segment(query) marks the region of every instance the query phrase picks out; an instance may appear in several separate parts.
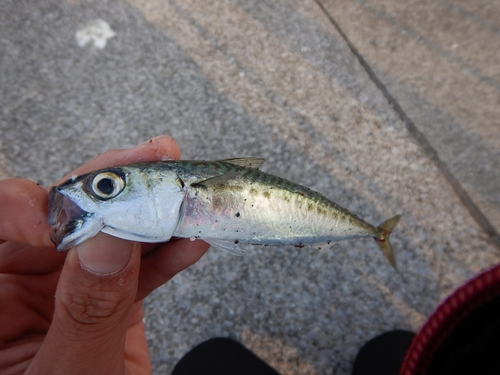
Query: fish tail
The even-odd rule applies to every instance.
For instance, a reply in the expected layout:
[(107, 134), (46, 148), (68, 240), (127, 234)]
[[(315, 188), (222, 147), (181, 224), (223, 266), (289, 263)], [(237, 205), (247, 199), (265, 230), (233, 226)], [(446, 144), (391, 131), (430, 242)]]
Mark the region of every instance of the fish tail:
[(394, 228), (398, 223), (402, 215), (396, 215), (379, 225), (377, 228), (379, 231), (379, 235), (376, 237), (374, 237), (380, 249), (384, 255), (388, 260), (395, 270), (397, 270), (396, 260), (392, 246), (389, 240), (389, 236)]

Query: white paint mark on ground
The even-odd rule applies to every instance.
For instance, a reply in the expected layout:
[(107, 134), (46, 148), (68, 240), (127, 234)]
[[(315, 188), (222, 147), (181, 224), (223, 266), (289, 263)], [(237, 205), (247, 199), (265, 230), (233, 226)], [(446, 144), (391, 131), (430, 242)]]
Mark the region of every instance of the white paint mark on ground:
[(95, 19), (80, 29), (76, 31), (76, 36), (77, 42), (80, 47), (83, 47), (89, 43), (93, 43), (94, 46), (99, 49), (104, 49), (107, 43), (107, 40), (115, 36), (116, 34), (111, 28), (108, 23), (101, 19)]

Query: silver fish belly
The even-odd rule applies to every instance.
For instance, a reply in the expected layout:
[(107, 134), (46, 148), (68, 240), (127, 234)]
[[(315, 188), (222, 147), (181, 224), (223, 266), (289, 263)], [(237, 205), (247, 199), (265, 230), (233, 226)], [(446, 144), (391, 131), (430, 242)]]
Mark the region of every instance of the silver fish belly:
[[(259, 171), (262, 159), (240, 158), (212, 162), (200, 161), (168, 161), (109, 168), (78, 177), (79, 187), (75, 189), (70, 180), (51, 191), (49, 222), (55, 229), (53, 239), (56, 245), (63, 243), (65, 236), (73, 236), (72, 245), (78, 242), (78, 229), (82, 231), (81, 238), (86, 239), (95, 234), (96, 228), (119, 237), (147, 242), (167, 241), (171, 237), (202, 239), (216, 247), (232, 252), (238, 252), (240, 243), (268, 245), (288, 245), (303, 246), (360, 237), (373, 237), (391, 264), (396, 267), (395, 257), (388, 238), (399, 219), (399, 214), (377, 227), (370, 224), (318, 193), (282, 178)], [(135, 233), (117, 227), (105, 212), (89, 212), (90, 205), (94, 211), (109, 210), (111, 206), (122, 207), (113, 209), (114, 215), (121, 211), (121, 215), (127, 216), (132, 204), (144, 204), (153, 200), (156, 206), (164, 207), (159, 212), (170, 223), (165, 223), (166, 227), (156, 232), (150, 228), (141, 228), (140, 212), (127, 219), (134, 221)], [(108, 184), (107, 178), (113, 180), (113, 172), (118, 176), (116, 184), (122, 191), (110, 198), (100, 196), (93, 189), (99, 189), (99, 185), (108, 192), (113, 181)], [(77, 213), (75, 218), (66, 218), (63, 224), (58, 219), (64, 209), (70, 214)], [(162, 226), (161, 221), (156, 218), (145, 220), (148, 226), (155, 225)], [(144, 215), (156, 215), (150, 208)], [(93, 230), (87, 232), (83, 229), (86, 225)], [(57, 247), (63, 251), (67, 245)], [(93, 204), (84, 203), (89, 198)]]

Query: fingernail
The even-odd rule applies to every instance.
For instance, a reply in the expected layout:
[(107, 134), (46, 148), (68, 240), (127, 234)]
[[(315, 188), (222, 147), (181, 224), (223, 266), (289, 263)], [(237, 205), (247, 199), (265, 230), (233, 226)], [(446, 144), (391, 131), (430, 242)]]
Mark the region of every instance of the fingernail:
[(134, 243), (132, 242), (120, 239), (101, 233), (96, 236), (76, 246), (77, 253), (81, 266), (91, 273), (102, 275), (108, 275), (119, 272), (125, 268), (130, 260)]

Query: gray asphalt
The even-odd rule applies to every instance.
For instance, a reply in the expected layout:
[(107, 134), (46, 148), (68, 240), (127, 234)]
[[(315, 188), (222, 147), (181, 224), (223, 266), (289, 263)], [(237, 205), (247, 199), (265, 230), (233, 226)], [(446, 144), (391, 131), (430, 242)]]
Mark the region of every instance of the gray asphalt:
[[(392, 236), (401, 275), (392, 270), (371, 239), (341, 242), (321, 251), (305, 248), (248, 248), (243, 258), (213, 249), (197, 264), (154, 293), (146, 302), (146, 325), (155, 374), (168, 374), (181, 356), (198, 343), (215, 336), (230, 336), (240, 341), (283, 374), (349, 374), (357, 351), (366, 340), (391, 328), (418, 330), (432, 311), (454, 289), (470, 277), (500, 261), (500, 173), (499, 93), (500, 89), (500, 7), (491, 0), (478, 1), (312, 0), (226, 0), (216, 1), (184, 0), (34, 1), (5, 0), (0, 6), (0, 179), (18, 175), (47, 185), (105, 150), (132, 146), (162, 133), (177, 139), (185, 159), (217, 159), (246, 156), (265, 157), (263, 170), (311, 187), (376, 225), (399, 212), (404, 217)], [(110, 27), (83, 45), (95, 20), (102, 20)]]

